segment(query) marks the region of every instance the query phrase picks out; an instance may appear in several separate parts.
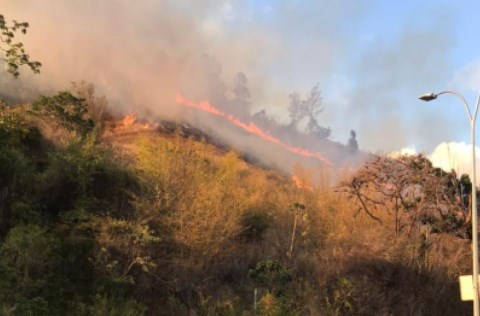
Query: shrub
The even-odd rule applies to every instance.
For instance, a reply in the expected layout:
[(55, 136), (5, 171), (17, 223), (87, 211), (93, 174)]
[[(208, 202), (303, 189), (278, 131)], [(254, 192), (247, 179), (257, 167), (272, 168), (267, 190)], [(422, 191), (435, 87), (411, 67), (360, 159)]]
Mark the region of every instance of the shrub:
[(257, 263), (255, 268), (249, 270), (248, 276), (253, 280), (260, 286), (266, 287), (272, 292), (279, 289), (283, 287), (292, 280), (292, 274), (289, 270), (284, 268), (278, 261), (270, 260), (265, 260)]
[(263, 240), (266, 230), (270, 227), (272, 218), (266, 212), (262, 211), (253, 210), (249, 210), (242, 216), (240, 225), (241, 227), (241, 231), (240, 235), (241, 239), (247, 242), (258, 242)]
[(78, 98), (67, 92), (61, 92), (56, 95), (49, 97), (41, 96), (37, 101), (33, 103), (34, 109), (54, 118), (65, 128), (77, 132), (81, 135), (84, 136), (93, 130), (95, 124), (88, 114), (88, 106), (84, 99)]

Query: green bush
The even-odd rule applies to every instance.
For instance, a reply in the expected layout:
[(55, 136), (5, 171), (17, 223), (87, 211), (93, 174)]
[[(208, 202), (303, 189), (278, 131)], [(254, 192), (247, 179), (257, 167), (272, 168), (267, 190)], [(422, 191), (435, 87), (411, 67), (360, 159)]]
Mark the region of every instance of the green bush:
[(51, 97), (41, 96), (37, 101), (33, 103), (34, 109), (54, 118), (64, 127), (67, 129), (78, 132), (80, 135), (84, 136), (93, 130), (95, 124), (88, 114), (88, 106), (84, 99), (78, 98), (65, 91)]
[(112, 316), (139, 316), (144, 315), (147, 309), (143, 304), (138, 303), (132, 299), (126, 299), (122, 297), (118, 298), (114, 297), (103, 296), (97, 296), (94, 304), (89, 310), (89, 315), (94, 316), (103, 316), (107, 315)]
[(292, 272), (282, 266), (278, 261), (270, 260), (265, 260), (257, 263), (255, 268), (249, 270), (248, 274), (251, 279), (255, 281), (257, 285), (268, 288), (272, 292), (282, 288), (288, 283), (292, 280)]
[(330, 295), (326, 299), (328, 314), (333, 316), (348, 315), (355, 315), (356, 311), (356, 287), (352, 280), (348, 278), (339, 278), (336, 282), (330, 289)]
[(240, 235), (241, 239), (247, 242), (258, 242), (262, 240), (266, 231), (270, 227), (272, 218), (264, 211), (249, 210), (242, 216), (240, 225), (241, 227), (241, 231)]

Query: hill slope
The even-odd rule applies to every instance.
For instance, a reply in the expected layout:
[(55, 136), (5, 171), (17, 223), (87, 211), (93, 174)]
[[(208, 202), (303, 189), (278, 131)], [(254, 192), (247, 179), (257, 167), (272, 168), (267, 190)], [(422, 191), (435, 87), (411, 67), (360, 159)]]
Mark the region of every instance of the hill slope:
[(233, 151), (164, 130), (138, 125), (110, 127), (99, 121), (93, 121), (86, 103), (72, 96), (59, 94), (25, 106), (1, 107), (0, 119), (0, 309), (3, 314), (24, 315), (316, 315), (466, 315), (471, 307), (459, 301), (456, 277), (470, 270), (469, 243), (445, 232), (426, 237), (419, 227), (408, 232), (395, 232), (395, 221), (388, 209), (377, 214), (381, 224), (362, 212), (357, 212), (357, 205), (344, 194), (329, 186), (321, 173), (296, 167), (295, 181), (274, 170), (256, 167), (243, 160)]

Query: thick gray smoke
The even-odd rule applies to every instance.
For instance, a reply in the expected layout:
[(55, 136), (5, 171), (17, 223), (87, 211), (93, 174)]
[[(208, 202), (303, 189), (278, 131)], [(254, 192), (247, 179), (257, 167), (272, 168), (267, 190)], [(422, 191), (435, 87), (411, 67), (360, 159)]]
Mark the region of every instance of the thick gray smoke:
[[(46, 94), (69, 88), (72, 81), (84, 80), (95, 85), (100, 94), (105, 95), (114, 110), (122, 114), (133, 112), (159, 116), (165, 119), (185, 118), (185, 109), (174, 102), (178, 92), (196, 101), (207, 99), (242, 118), (264, 108), (267, 114), (286, 125), (288, 120), (288, 94), (298, 91), (305, 95), (317, 82), (324, 93), (325, 110), (318, 119), (319, 125), (332, 127), (332, 138), (346, 144), (351, 129), (357, 130), (359, 147), (371, 151), (406, 146), (414, 135), (423, 134), (426, 139), (437, 141), (442, 135), (431, 131), (415, 113), (411, 104), (407, 106), (411, 119), (399, 119), (398, 112), (405, 112), (405, 96), (414, 104), (416, 95), (425, 87), (434, 86), (440, 76), (446, 75), (437, 65), (444, 63), (451, 43), (448, 30), (449, 16), (434, 15), (424, 30), (404, 29), (398, 42), (371, 42), (363, 52), (352, 51), (351, 41), (357, 41), (356, 24), (368, 19), (368, 10), (374, 1), (343, 0), (339, 1), (283, 1), (279, 2), (227, 0), (144, 0), (135, 2), (124, 0), (107, 1), (89, 0), (1, 0), (0, 12), (9, 20), (27, 21), (32, 25), (27, 35), (20, 37), (33, 59), (43, 62), (42, 75), (32, 75), (24, 68), (20, 80), (11, 80), (5, 73), (0, 79), (0, 93), (31, 98), (41, 93)], [(265, 151), (261, 144), (233, 131), (217, 131), (223, 135), (243, 144), (245, 148), (260, 152)], [(336, 91), (335, 80), (340, 72), (350, 82)], [(215, 125), (205, 116), (198, 116), (196, 122), (202, 127)], [(446, 118), (436, 115), (434, 125), (451, 124)], [(268, 156), (282, 156), (272, 153), (277, 149), (269, 148)]]
[(209, 47), (216, 36), (212, 26), (207, 26), (209, 19), (214, 23), (215, 12), (222, 9), (219, 1), (201, 1), (202, 5), (188, 4), (177, 1), (143, 1), (134, 4), (130, 1), (70, 1), (54, 0), (47, 3), (37, 0), (8, 1), (1, 9), (6, 18), (29, 21), (31, 25), (30, 33), (23, 40), (34, 58), (43, 62), (42, 76), (24, 76), (23, 82), (10, 82), (10, 88), (30, 86), (34, 89), (56, 91), (63, 87), (68, 87), (71, 81), (82, 80), (94, 83), (120, 111), (140, 111), (144, 108), (159, 114), (170, 115), (175, 113), (174, 102), (176, 94), (183, 88), (200, 92), (206, 91), (203, 68), (202, 53), (209, 53), (216, 47)]

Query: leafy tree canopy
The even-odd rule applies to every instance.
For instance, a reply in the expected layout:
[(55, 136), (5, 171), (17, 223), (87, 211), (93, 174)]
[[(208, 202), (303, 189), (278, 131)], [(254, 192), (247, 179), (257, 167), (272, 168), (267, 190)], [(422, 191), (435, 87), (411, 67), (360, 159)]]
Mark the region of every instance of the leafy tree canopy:
[(41, 62), (31, 60), (29, 55), (25, 51), (23, 43), (15, 41), (15, 34), (19, 31), (25, 35), (30, 24), (26, 22), (18, 22), (14, 19), (11, 25), (7, 23), (3, 15), (0, 14), (0, 60), (5, 62), (7, 72), (17, 78), (20, 76), (19, 67), (26, 64), (34, 73), (40, 73)]

